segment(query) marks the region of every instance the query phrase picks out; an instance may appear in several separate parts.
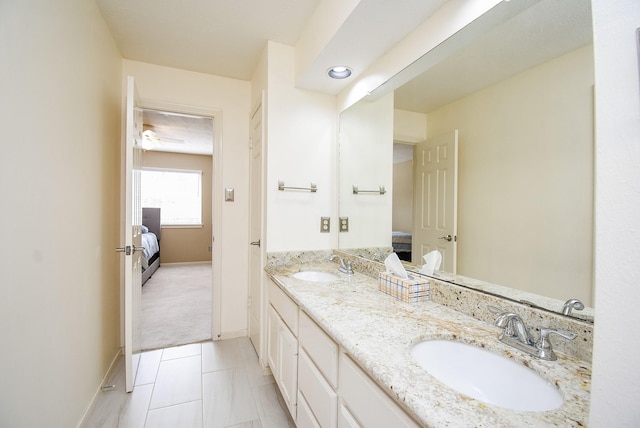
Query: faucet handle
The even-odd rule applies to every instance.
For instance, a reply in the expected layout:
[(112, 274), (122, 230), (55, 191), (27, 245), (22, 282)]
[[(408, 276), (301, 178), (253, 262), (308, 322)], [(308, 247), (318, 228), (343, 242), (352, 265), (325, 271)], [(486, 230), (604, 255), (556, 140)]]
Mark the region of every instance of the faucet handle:
[(536, 344), (536, 348), (538, 349), (538, 357), (542, 359), (554, 361), (558, 358), (552, 348), (551, 344), (549, 340), (549, 335), (555, 334), (568, 340), (574, 340), (577, 336), (575, 333), (564, 330), (555, 329), (549, 328), (540, 328), (540, 336), (539, 340)]

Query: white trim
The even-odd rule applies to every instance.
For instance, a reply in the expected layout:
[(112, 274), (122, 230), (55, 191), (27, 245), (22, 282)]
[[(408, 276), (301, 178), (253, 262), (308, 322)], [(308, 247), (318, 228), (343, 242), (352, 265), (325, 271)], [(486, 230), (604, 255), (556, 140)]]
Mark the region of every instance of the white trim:
[(203, 171), (202, 170), (192, 169), (178, 169), (174, 168), (154, 167), (142, 167), (143, 172), (144, 171), (153, 171), (164, 172), (185, 173), (198, 174), (202, 176), (203, 175)]
[(120, 358), (123, 354), (123, 349), (119, 347), (118, 351), (112, 360), (109, 367), (106, 372), (92, 398), (89, 405), (83, 415), (80, 421), (77, 426), (79, 428), (86, 427), (88, 423), (89, 419), (96, 407), (99, 397), (102, 392), (102, 388), (108, 380), (110, 380), (114, 373), (119, 362)]
[(163, 262), (162, 261), (161, 266), (176, 266), (197, 265), (211, 265), (213, 261), (197, 261), (195, 262), (175, 262), (167, 263)]
[(213, 340), (223, 340), (237, 338), (244, 337), (248, 337), (248, 329), (240, 329), (242, 330), (238, 330), (221, 333), (220, 337), (214, 337)]

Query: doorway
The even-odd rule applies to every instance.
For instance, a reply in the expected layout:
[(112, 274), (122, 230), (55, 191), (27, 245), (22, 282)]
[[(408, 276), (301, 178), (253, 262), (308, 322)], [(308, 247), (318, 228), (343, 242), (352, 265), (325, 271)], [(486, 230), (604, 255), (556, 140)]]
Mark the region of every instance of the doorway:
[[(215, 299), (214, 261), (217, 254), (213, 244), (216, 206), (213, 189), (218, 175), (216, 160), (218, 133), (215, 126), (216, 112), (187, 106), (155, 105), (143, 103), (143, 129), (142, 184), (143, 207), (161, 207), (162, 237), (160, 241), (160, 266), (142, 287), (141, 312), (141, 350), (164, 348), (217, 338), (216, 321), (219, 316), (219, 300)], [(193, 205), (194, 195), (199, 205)]]

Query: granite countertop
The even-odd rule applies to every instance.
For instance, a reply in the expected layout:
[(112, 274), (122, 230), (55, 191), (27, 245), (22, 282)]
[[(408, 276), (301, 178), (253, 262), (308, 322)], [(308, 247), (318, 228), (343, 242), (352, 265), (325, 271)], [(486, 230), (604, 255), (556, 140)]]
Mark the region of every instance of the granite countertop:
[[(272, 280), (333, 338), (371, 377), (411, 415), (426, 427), (458, 427), (463, 426), (486, 427), (543, 426), (579, 427), (587, 425), (590, 390), (591, 367), (589, 363), (558, 353), (558, 361), (543, 361), (527, 355), (498, 341), (499, 328), (433, 302), (405, 303), (379, 291), (377, 280), (360, 273), (348, 276), (338, 272), (336, 264), (327, 262), (272, 266), (265, 269)], [(559, 388), (566, 400), (559, 409), (546, 412), (528, 412), (508, 410), (484, 403), (461, 394), (436, 380), (414, 361), (410, 352), (411, 345), (422, 340), (438, 338), (454, 339), (476, 345), (506, 356), (531, 368)], [(336, 274), (341, 279), (326, 283), (302, 281), (290, 275), (303, 270), (322, 270)]]

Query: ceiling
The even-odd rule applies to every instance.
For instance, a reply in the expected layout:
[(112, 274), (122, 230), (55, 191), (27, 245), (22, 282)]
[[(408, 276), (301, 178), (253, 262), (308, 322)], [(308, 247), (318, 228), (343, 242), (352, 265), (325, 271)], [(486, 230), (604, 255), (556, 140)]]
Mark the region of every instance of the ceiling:
[[(304, 70), (296, 70), (296, 86), (335, 95), (416, 27), (437, 11), (448, 0), (345, 0), (338, 2), (323, 0), (121, 0), (96, 0), (123, 57), (132, 60), (250, 81), (268, 40), (314, 52)], [(458, 50), (457, 54), (431, 67), (420, 83), (413, 82), (396, 92), (396, 108), (425, 112), (437, 105), (460, 97), (531, 66), (591, 42), (590, 0), (526, 0), (535, 5), (499, 28), (473, 38), (474, 42)], [(193, 131), (196, 124), (175, 120), (175, 115), (157, 115), (147, 114), (144, 122), (155, 127), (159, 136), (187, 141), (203, 133)], [(335, 64), (346, 64), (354, 68), (352, 79), (334, 80), (327, 77), (326, 70)], [(329, 36), (318, 23), (330, 22), (332, 17), (338, 17)], [(188, 144), (174, 142), (173, 150), (183, 151)], [(318, 39), (309, 43), (309, 32), (318, 34)], [(196, 143), (195, 152), (202, 151), (203, 143)], [(211, 145), (213, 138), (207, 136), (207, 144)], [(429, 94), (418, 99), (415, 94)]]
[(305, 24), (320, 0), (191, 0), (187, 1), (169, 0), (95, 0), (124, 58), (149, 63), (244, 80), (250, 80), (266, 42), (270, 40), (289, 45), (295, 45)]
[(466, 44), (436, 63), (429, 66), (423, 73), (394, 91), (395, 108), (422, 113), (428, 113), (434, 109), (500, 81), (532, 67), (592, 43), (592, 21), (590, 0), (573, 0), (569, 1), (549, 0), (532, 1), (533, 4), (506, 21), (475, 37)]
[(143, 109), (143, 149), (148, 150), (203, 155), (213, 155), (213, 119), (209, 117), (204, 117), (192, 115)]
[[(302, 50), (313, 56), (304, 69), (297, 70), (296, 87), (333, 94), (337, 94), (370, 65), (444, 4), (448, 0), (345, 0), (338, 2), (313, 0), (95, 0), (110, 30), (123, 57), (132, 60), (250, 81), (268, 40), (296, 47), (304, 35)], [(339, 64), (351, 66), (354, 78), (341, 81), (328, 78), (326, 69)]]
[[(313, 53), (305, 69), (296, 71), (296, 87), (336, 95), (370, 65), (436, 11), (446, 0), (403, 0), (399, 2), (384, 0), (345, 0), (341, 2), (313, 0), (95, 0), (114, 38), (122, 56), (127, 59), (242, 80), (251, 80), (267, 42), (272, 41), (295, 47), (305, 35), (301, 48)], [(204, 132), (212, 126), (176, 115), (155, 113), (147, 111), (144, 118), (147, 129), (152, 128), (157, 135), (152, 150), (159, 150), (211, 155), (213, 137)], [(336, 80), (328, 78), (326, 71), (330, 66), (348, 64), (353, 70), (352, 79)], [(325, 26), (318, 24), (331, 23), (335, 27), (327, 33)]]

